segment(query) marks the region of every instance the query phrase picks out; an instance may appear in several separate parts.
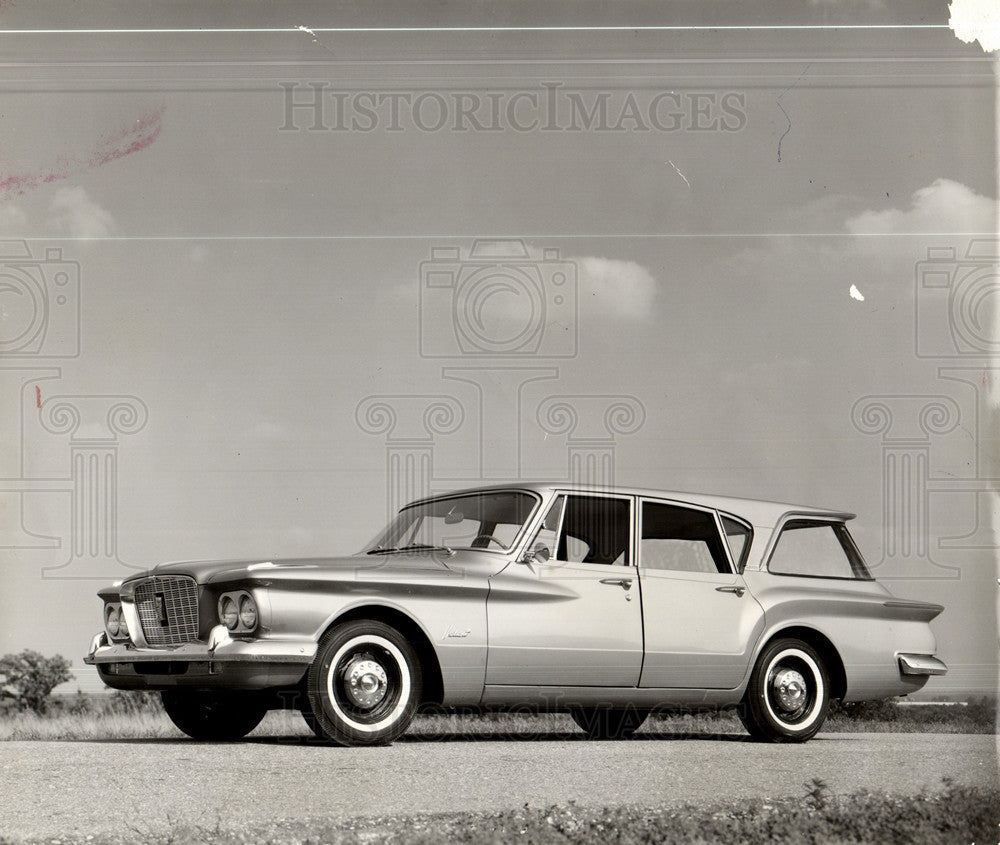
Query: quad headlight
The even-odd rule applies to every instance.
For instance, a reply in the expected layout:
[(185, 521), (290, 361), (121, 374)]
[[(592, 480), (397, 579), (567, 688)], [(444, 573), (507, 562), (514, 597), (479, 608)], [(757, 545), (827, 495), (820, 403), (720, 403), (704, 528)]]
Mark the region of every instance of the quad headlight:
[(129, 631), (125, 615), (122, 611), (122, 606), (120, 602), (106, 602), (104, 610), (104, 615), (105, 629), (110, 640), (115, 641), (123, 641), (129, 639)]
[(230, 631), (236, 633), (249, 633), (256, 629), (259, 616), (256, 602), (251, 593), (244, 591), (222, 593), (218, 602), (218, 617), (221, 623)]
[(108, 603), (105, 607), (105, 623), (107, 632), (111, 638), (118, 638), (120, 631), (120, 605)]
[(256, 627), (258, 615), (255, 601), (248, 593), (240, 598), (239, 607), (239, 617), (241, 625), (250, 631)]

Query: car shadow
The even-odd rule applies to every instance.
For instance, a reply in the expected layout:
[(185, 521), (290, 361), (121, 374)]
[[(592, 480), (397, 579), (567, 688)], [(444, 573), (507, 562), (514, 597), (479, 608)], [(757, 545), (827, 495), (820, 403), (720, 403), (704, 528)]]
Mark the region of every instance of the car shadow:
[[(599, 740), (589, 740), (582, 732), (566, 731), (522, 732), (484, 731), (480, 732), (424, 732), (404, 735), (395, 741), (395, 745), (422, 745), (440, 743), (472, 743), (481, 742), (518, 743), (561, 742), (582, 743), (599, 742)], [(337, 746), (309, 734), (251, 736), (236, 740), (195, 740), (185, 736), (139, 738), (133, 737), (77, 739), (71, 742), (132, 745), (162, 745), (166, 746), (242, 744), (268, 746), (290, 746), (332, 748)], [(606, 741), (636, 743), (693, 741), (735, 743), (756, 743), (753, 738), (745, 734), (701, 732), (667, 732), (645, 731), (624, 739)], [(849, 737), (820, 734), (811, 739), (810, 743), (829, 741), (842, 742), (846, 739), (864, 739), (864, 733)]]
[[(488, 742), (515, 743), (548, 742), (592, 742), (580, 731), (519, 731), (429, 732), (425, 731), (404, 735), (397, 739), (394, 744), (403, 745), (417, 745), (439, 743), (465, 743)], [(608, 740), (618, 742), (653, 742), (694, 740), (728, 742), (753, 742), (749, 735), (731, 734), (719, 734), (707, 732), (678, 733), (672, 732), (643, 732), (621, 740)], [(251, 736), (241, 741), (256, 744), (329, 746), (331, 744), (311, 736)]]

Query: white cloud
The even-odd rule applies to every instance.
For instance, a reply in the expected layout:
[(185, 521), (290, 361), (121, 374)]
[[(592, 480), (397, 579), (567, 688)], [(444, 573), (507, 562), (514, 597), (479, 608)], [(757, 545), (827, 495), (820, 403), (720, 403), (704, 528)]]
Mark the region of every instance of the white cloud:
[(19, 206), (9, 203), (0, 206), (0, 235), (9, 236), (24, 236), (26, 232), (27, 222), (27, 217), (23, 210)]
[(954, 0), (949, 5), (950, 14), (949, 25), (960, 40), (968, 44), (978, 40), (983, 50), (989, 52), (1000, 50), (1000, 7), (995, 0)]
[(983, 196), (961, 183), (939, 177), (931, 185), (914, 191), (908, 209), (892, 208), (881, 211), (868, 210), (846, 220), (846, 229), (855, 234), (950, 233), (972, 233), (993, 232), (997, 231), (997, 204), (994, 199)]
[(208, 247), (200, 243), (196, 243), (191, 249), (189, 253), (189, 257), (192, 263), (197, 264), (202, 264), (210, 257), (211, 253)]
[(49, 207), (49, 224), (74, 237), (87, 238), (105, 237), (116, 232), (117, 226), (111, 214), (89, 198), (83, 186), (59, 188), (55, 194)]
[(645, 319), (651, 309), (656, 290), (656, 281), (648, 270), (636, 262), (594, 257), (576, 258), (579, 274), (579, 294), (582, 307), (633, 320)]

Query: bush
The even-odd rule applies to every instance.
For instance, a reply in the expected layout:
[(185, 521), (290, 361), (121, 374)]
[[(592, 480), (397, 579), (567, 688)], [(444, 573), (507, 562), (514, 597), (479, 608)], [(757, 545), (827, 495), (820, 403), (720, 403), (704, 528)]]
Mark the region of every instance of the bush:
[(36, 651), (25, 650), (18, 654), (7, 654), (0, 658), (0, 697), (12, 702), (17, 709), (31, 711), (38, 714), (44, 714), (47, 709), (49, 697), (53, 689), (61, 684), (71, 680), (70, 662), (60, 654), (48, 659)]

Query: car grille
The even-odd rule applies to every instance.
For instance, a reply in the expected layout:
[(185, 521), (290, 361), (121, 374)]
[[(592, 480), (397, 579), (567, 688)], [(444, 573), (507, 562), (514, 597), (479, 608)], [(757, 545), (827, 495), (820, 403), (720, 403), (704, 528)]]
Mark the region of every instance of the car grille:
[(137, 582), (135, 589), (135, 603), (145, 639), (149, 646), (162, 646), (180, 644), (196, 640), (198, 636), (198, 621), (199, 615), (197, 586), (195, 580), (187, 576), (156, 576)]

